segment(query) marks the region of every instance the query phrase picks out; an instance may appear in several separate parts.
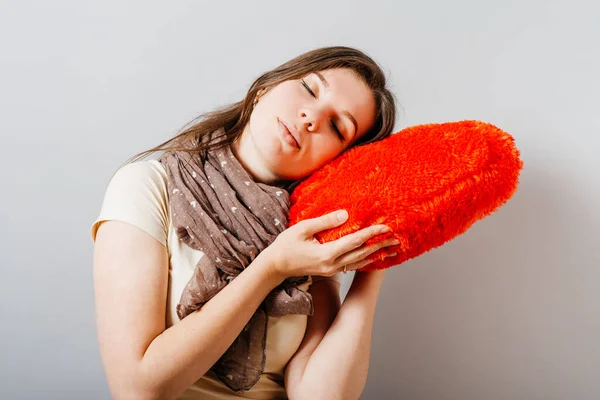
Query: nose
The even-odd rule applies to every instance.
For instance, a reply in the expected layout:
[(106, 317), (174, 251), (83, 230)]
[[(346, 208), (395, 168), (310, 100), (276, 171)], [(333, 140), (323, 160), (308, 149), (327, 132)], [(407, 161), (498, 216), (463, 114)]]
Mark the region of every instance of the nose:
[(303, 127), (306, 131), (311, 132), (317, 132), (320, 124), (322, 120), (324, 112), (322, 110), (315, 108), (310, 109), (304, 108), (299, 111), (299, 116)]

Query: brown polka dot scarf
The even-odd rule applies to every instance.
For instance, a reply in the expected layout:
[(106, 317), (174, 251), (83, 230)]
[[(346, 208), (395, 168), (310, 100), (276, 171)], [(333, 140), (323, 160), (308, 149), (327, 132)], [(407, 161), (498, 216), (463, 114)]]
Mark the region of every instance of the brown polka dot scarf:
[[(255, 182), (234, 156), (230, 146), (207, 152), (204, 160), (199, 154), (180, 151), (165, 153), (160, 160), (167, 172), (172, 223), (180, 240), (191, 247), (204, 253), (196, 266), (192, 277), (184, 289), (177, 307), (177, 313), (180, 319), (199, 309), (251, 264), (258, 254), (274, 241), (278, 234), (287, 228), (290, 203), (288, 192), (281, 188)], [(313, 315), (312, 298), (310, 294), (297, 288), (297, 284), (306, 283), (308, 276), (288, 278), (270, 293), (229, 348), (211, 369), (229, 388), (237, 392), (250, 390), (259, 379), (264, 370), (266, 359), (265, 351), (268, 321), (268, 316), (281, 316), (289, 314)]]

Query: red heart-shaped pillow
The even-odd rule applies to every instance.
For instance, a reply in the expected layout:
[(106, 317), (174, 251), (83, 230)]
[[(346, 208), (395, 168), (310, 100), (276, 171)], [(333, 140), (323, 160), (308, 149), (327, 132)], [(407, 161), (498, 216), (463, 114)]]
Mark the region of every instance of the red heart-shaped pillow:
[[(513, 195), (517, 188), (519, 175), (523, 165), (512, 136), (491, 124), (473, 120), (420, 125), (406, 128), (381, 141), (351, 149), (318, 170), (297, 186), (291, 195), (289, 227), (304, 219), (313, 218), (341, 209), (348, 210), (348, 221), (339, 227), (315, 235), (320, 243), (328, 242), (374, 224), (385, 224), (391, 228), (391, 232), (370, 239), (367, 244), (377, 242), (386, 237), (396, 237), (401, 243), (368, 256), (375, 261), (360, 269), (364, 271), (388, 268), (420, 255), (462, 234), (474, 223), (495, 211)], [(384, 258), (385, 253), (396, 251), (398, 256)]]

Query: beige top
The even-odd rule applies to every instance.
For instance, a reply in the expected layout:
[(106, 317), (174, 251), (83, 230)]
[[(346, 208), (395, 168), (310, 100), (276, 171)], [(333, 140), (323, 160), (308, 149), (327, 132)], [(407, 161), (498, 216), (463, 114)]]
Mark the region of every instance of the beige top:
[[(203, 254), (178, 240), (176, 233), (171, 223), (166, 171), (160, 162), (153, 160), (144, 160), (128, 164), (117, 170), (107, 187), (100, 214), (93, 224), (91, 230), (92, 239), (95, 240), (97, 230), (101, 223), (108, 220), (116, 220), (128, 223), (143, 230), (155, 238), (167, 248), (169, 259), (169, 274), (166, 310), (166, 324), (167, 328), (180, 321), (176, 313), (176, 306), (183, 290), (193, 273), (194, 268)], [(210, 371), (191, 386), (179, 399), (192, 399), (215, 400), (247, 398), (256, 399), (277, 399), (286, 398), (283, 380), (285, 366), (298, 349), (304, 336), (308, 317), (304, 315), (288, 315), (280, 317), (269, 317), (267, 333), (265, 370), (260, 379), (250, 391), (238, 395), (225, 385)], [(313, 282), (320, 279), (331, 279), (341, 284), (341, 274), (337, 274), (333, 277), (312, 277), (298, 288), (306, 291)]]

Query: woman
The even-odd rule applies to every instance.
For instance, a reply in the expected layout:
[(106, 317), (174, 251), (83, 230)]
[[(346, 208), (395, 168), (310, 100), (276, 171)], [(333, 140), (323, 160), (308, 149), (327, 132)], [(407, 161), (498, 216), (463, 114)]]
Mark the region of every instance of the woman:
[(299, 56), (260, 76), (251, 86), (244, 100), (206, 115), (172, 139), (138, 156), (163, 150), (161, 160), (136, 160), (120, 168), (110, 181), (98, 219), (93, 224), (96, 314), (100, 350), (111, 394), (117, 399), (232, 399), (239, 398), (344, 399), (359, 398), (366, 382), (375, 306), (385, 271), (357, 272), (344, 303), (340, 306), (339, 287), (340, 273), (364, 267), (367, 255), (398, 242), (384, 241), (370, 247), (363, 244), (386, 229), (382, 225), (369, 227), (330, 243), (320, 244), (313, 234), (345, 223), (334, 212), (285, 229), (290, 190), (301, 180), (351, 147), (385, 138), (392, 132), (395, 118), (395, 98), (386, 88), (386, 77), (375, 62), (359, 50), (340, 46), (316, 49)]

